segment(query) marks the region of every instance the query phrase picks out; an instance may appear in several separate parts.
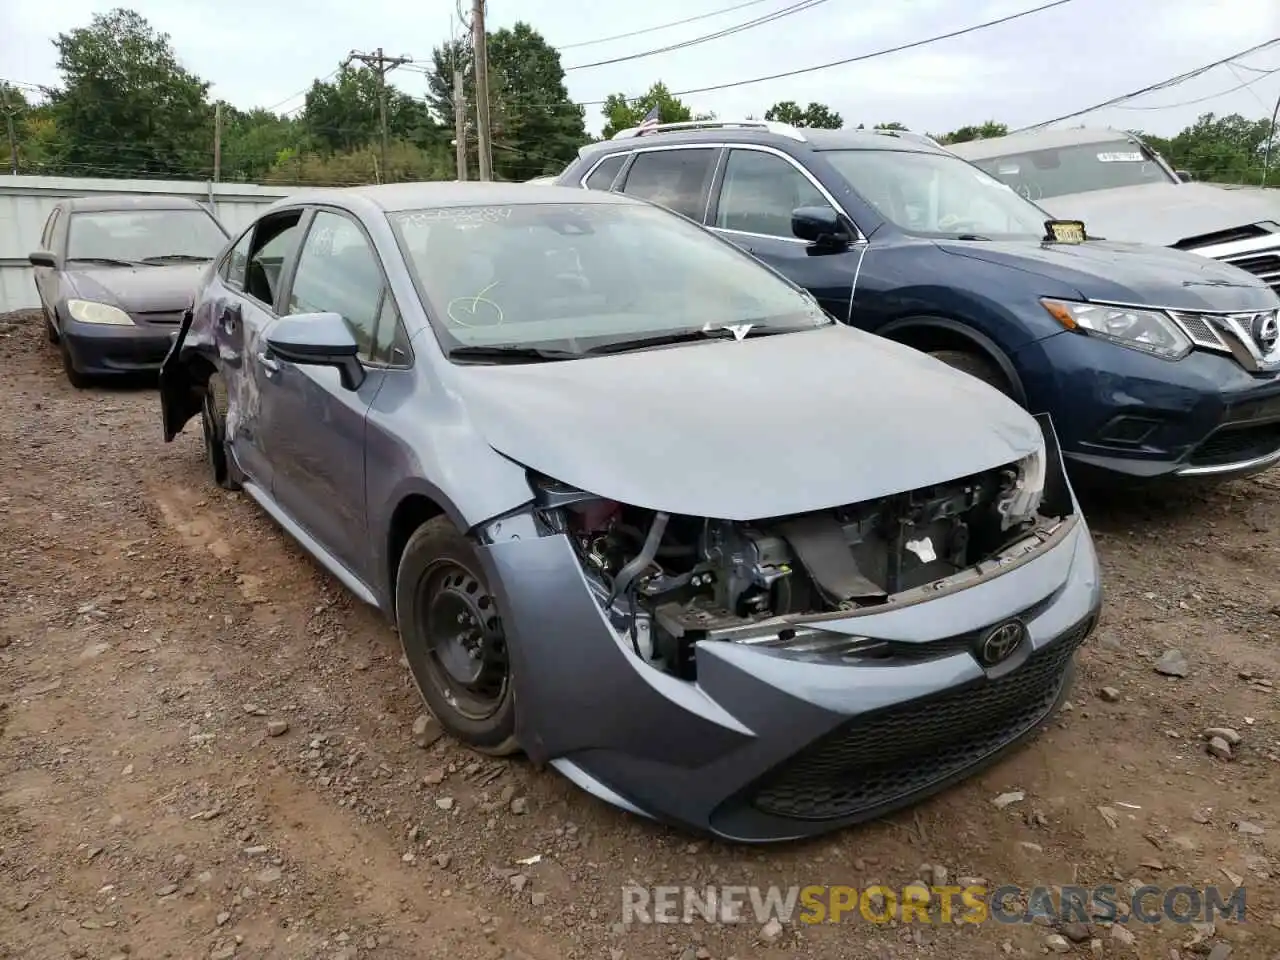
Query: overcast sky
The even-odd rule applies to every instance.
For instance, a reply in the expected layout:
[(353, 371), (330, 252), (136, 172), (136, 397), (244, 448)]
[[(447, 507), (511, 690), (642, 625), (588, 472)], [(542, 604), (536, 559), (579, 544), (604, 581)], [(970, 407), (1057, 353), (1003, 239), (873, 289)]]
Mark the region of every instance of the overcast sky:
[[(1066, 5), (949, 41), (864, 62), (683, 98), (696, 110), (711, 110), (723, 118), (759, 115), (776, 100), (823, 101), (841, 113), (848, 125), (899, 121), (913, 129), (941, 132), (993, 118), (1017, 127), (1070, 112), (1190, 70), (1280, 35), (1280, 0), (1074, 0)], [(351, 48), (377, 48), (423, 60), (458, 27), (454, 0), (275, 0), (136, 0), (131, 6), (169, 35), (183, 65), (213, 84), (213, 94), (242, 107), (298, 108), (311, 79), (329, 74)], [(598, 101), (610, 93), (639, 94), (660, 78), (675, 92), (816, 65), (931, 36), (1039, 5), (1042, 0), (829, 0), (815, 7), (730, 37), (615, 65), (567, 71), (568, 92), (578, 102)], [(1161, 134), (1175, 133), (1205, 111), (1267, 116), (1280, 93), (1280, 73), (1260, 73), (1280, 67), (1280, 44), (1241, 60), (1245, 67), (1219, 68), (1184, 84), (1084, 118), (1092, 125), (1138, 128)], [(732, 6), (735, 0), (649, 0), (638, 4), (569, 2), (565, 0), (488, 0), (491, 30), (524, 19), (555, 45), (570, 45), (659, 25)], [(0, 1), (0, 77), (35, 84), (58, 83), (52, 37), (117, 4), (83, 0), (51, 0), (29, 3)], [(721, 30), (787, 6), (794, 0), (763, 0), (744, 9), (622, 40), (571, 47), (561, 55), (565, 67), (641, 52)], [(391, 74), (402, 90), (421, 96), (426, 80), (419, 72)], [(587, 105), (588, 127), (599, 131), (599, 105)]]

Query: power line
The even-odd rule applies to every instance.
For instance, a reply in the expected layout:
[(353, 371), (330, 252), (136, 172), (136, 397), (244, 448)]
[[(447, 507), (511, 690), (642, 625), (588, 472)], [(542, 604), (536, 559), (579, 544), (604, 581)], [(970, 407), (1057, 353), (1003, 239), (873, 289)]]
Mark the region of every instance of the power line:
[[(718, 91), (805, 74), (867, 60), (925, 46), (934, 43), (972, 33), (1025, 17), (1072, 2), (1072, 0), (1054, 0), (1033, 8), (957, 30), (856, 56), (775, 74), (672, 92), (673, 97)], [(579, 106), (602, 105), (606, 100), (581, 102)], [(639, 99), (640, 95), (627, 98), (628, 101)]]
[(322, 84), (326, 83), (339, 73), (342, 68), (338, 67), (324, 77), (315, 79), (311, 84), (283, 99), (269, 107), (265, 108), (266, 112), (271, 112), (273, 113), (286, 103), (308, 93), (316, 83)]
[(706, 13), (671, 22), (666, 23), (625, 33), (574, 43), (557, 45), (557, 49), (561, 51), (606, 43), (660, 31), (710, 18), (749, 7), (759, 5), (767, 0), (747, 0), (747, 1)]
[(1122, 109), (1140, 111), (1149, 111), (1173, 109), (1210, 101), (1246, 88), (1270, 76), (1280, 72), (1280, 68), (1265, 71), (1253, 78), (1242, 82), (1231, 88), (1216, 93), (1190, 100), (1169, 104), (1138, 106), (1116, 105), (1117, 109)]
[(1071, 119), (1142, 96), (1148, 93), (1178, 85), (1225, 64), (1280, 43), (1280, 36), (1203, 66), (1137, 90), (1110, 99), (1083, 109), (1009, 132), (1016, 133), (1038, 129)]
[(592, 68), (635, 60), (678, 50), (736, 34), (807, 10), (827, 2), (827, 0), (801, 0), (772, 13), (708, 34), (658, 48), (604, 60), (563, 67), (565, 72)]

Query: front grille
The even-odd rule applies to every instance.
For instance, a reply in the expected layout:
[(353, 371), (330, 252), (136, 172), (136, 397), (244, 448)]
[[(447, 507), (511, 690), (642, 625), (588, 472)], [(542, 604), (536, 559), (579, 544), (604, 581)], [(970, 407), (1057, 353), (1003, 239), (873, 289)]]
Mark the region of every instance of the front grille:
[(1247, 254), (1235, 254), (1220, 258), (1222, 262), (1228, 263), (1254, 275), (1265, 282), (1274, 290), (1280, 293), (1280, 249), (1274, 249)]
[(1269, 455), (1280, 449), (1280, 422), (1256, 425), (1220, 428), (1203, 441), (1193, 452), (1189, 460), (1191, 466), (1219, 466), (1242, 462)]
[(147, 312), (134, 313), (134, 317), (143, 323), (168, 326), (176, 326), (181, 324), (185, 311)]
[(901, 803), (974, 766), (1045, 719), (1061, 692), (1070, 659), (1094, 625), (1091, 618), (1030, 657), (1023, 666), (995, 680), (982, 679), (937, 695), (857, 717), (818, 740), (763, 777), (749, 791), (751, 805), (769, 815), (804, 820), (827, 820), (854, 816)]

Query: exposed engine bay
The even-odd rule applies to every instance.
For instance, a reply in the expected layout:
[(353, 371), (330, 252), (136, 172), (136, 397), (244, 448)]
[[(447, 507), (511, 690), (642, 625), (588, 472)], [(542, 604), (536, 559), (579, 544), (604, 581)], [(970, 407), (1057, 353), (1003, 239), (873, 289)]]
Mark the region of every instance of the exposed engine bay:
[(669, 514), (618, 504), (539, 477), (544, 523), (570, 537), (593, 589), (620, 636), (627, 637), (636, 655), (676, 676), (693, 680), (695, 644), (708, 639), (741, 640), (757, 626), (777, 623), (785, 640), (785, 618), (864, 609), (889, 603), (897, 595), (943, 581), (1028, 541), (1037, 546), (1060, 519), (1040, 516), (1044, 454), (1010, 466), (936, 486), (828, 510), (744, 523)]

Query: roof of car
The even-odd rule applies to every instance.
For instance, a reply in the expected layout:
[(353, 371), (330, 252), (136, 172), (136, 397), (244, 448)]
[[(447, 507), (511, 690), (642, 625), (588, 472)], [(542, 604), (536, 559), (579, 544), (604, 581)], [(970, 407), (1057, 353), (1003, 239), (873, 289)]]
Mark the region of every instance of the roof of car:
[(885, 150), (938, 153), (946, 150), (929, 144), (907, 130), (897, 137), (894, 131), (880, 131), (864, 129), (840, 129), (796, 128), (797, 137), (768, 130), (745, 127), (726, 126), (651, 132), (640, 136), (600, 141), (584, 148), (587, 153), (620, 152), (663, 143), (725, 142), (758, 143), (764, 145), (792, 144), (818, 150)]
[(287, 199), (290, 204), (332, 200), (335, 195), (345, 194), (362, 197), (388, 212), (393, 212), (444, 207), (542, 204), (559, 202), (580, 205), (586, 203), (638, 203), (633, 199), (603, 192), (589, 192), (574, 188), (546, 186), (531, 191), (524, 182), (447, 181), (443, 182), (420, 182), (362, 186), (292, 195)]
[(121, 195), (95, 195), (71, 198), (64, 201), (70, 212), (96, 212), (179, 209), (205, 209), (199, 202), (191, 198), (169, 195), (131, 194)]
[(976, 140), (952, 145), (950, 149), (966, 159), (983, 159), (1033, 151), (1137, 139), (1127, 131), (1108, 128), (1077, 128), (1035, 130), (999, 137)]

